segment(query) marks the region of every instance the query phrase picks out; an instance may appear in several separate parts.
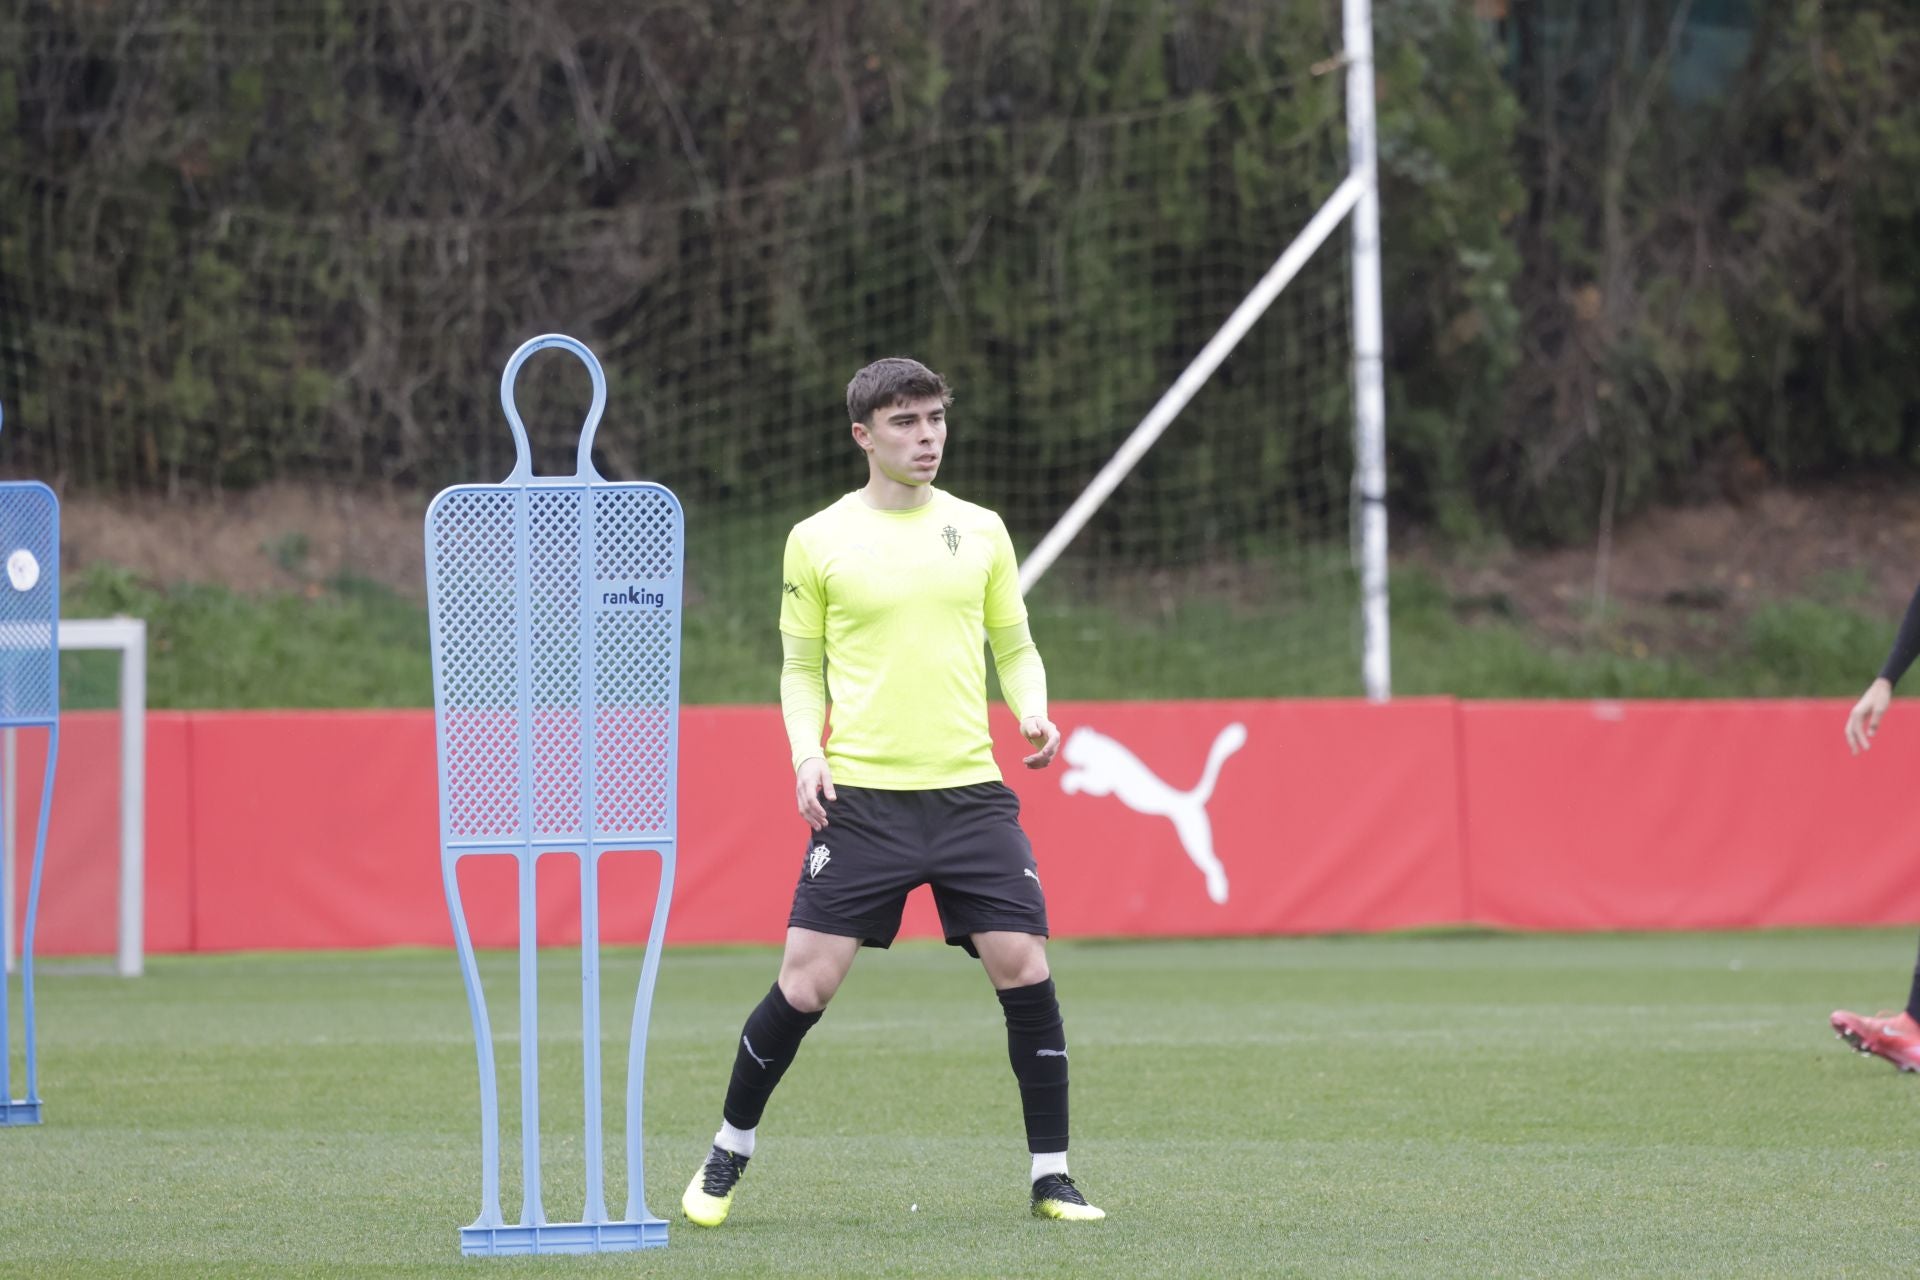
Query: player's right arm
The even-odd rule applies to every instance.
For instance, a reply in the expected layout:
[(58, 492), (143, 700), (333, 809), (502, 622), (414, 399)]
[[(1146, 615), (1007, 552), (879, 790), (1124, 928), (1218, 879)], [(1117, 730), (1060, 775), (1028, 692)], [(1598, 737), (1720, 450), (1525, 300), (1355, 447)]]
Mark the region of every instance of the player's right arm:
[(826, 713), (823, 639), (800, 637), (782, 632), (783, 656), (780, 684), (782, 710), (795, 770), (795, 792), (799, 813), (816, 832), (828, 824), (821, 798), (823, 792), (827, 800), (837, 799), (821, 743)]
[(824, 666), (825, 595), (820, 576), (797, 526), (789, 535), (783, 559), (782, 599), (780, 618), (783, 654), (780, 682), (782, 711), (795, 771), (795, 793), (798, 812), (816, 832), (828, 824), (822, 799), (837, 799), (822, 745), (826, 714)]
[(1893, 646), (1881, 671), (1849, 713), (1846, 728), (1846, 736), (1851, 751), (1856, 754), (1869, 749), (1872, 738), (1889, 706), (1894, 686), (1920, 654), (1920, 588), (1917, 588), (1899, 627)]

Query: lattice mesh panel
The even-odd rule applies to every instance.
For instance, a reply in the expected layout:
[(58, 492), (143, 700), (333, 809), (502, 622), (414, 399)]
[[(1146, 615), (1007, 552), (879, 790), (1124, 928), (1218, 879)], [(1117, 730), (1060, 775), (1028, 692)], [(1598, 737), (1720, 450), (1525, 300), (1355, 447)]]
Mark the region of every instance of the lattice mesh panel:
[(457, 838), (507, 838), (521, 835), (520, 737), (516, 673), (515, 494), (503, 490), (450, 490), (434, 509), (428, 538), (433, 567), (429, 579), (441, 736), (446, 760), (448, 833)]
[(598, 832), (632, 834), (671, 833), (669, 803), (673, 761), (671, 751), (674, 717), (672, 614), (660, 613), (602, 613), (596, 618), (595, 647), (602, 692), (596, 720), (594, 809)]
[[(674, 611), (601, 613), (595, 621), (594, 652), (599, 684), (595, 747), (595, 816), (600, 831), (641, 834), (671, 831), (672, 749), (677, 701)], [(595, 496), (595, 574), (604, 580), (668, 582), (677, 576), (675, 548), (679, 541), (680, 516), (671, 498), (652, 486), (621, 486), (601, 490)]]
[(580, 489), (537, 490), (528, 490), (530, 552), (529, 563), (532, 648), (533, 779), (534, 829), (540, 835), (577, 837), (585, 833), (582, 786), (584, 755), (581, 716), (581, 553), (580, 524), (582, 493)]
[(611, 580), (661, 581), (674, 576), (674, 547), (678, 518), (673, 502), (662, 492), (653, 487), (624, 485), (602, 489), (595, 494), (596, 541), (596, 577)]
[(58, 504), (51, 492), (36, 484), (0, 483), (0, 565), (19, 550), (31, 554), (38, 571), (37, 579), (28, 590), (18, 590), (4, 574), (0, 574), (0, 722), (48, 722), (58, 715), (57, 655), (53, 642), (59, 599), (57, 576)]
[(442, 730), (447, 760), (449, 834), (455, 838), (512, 838), (524, 835), (520, 807), (521, 731), (517, 692), (519, 600), (516, 584), (516, 493), (527, 505), (533, 831), (536, 838), (578, 838), (587, 833), (588, 811), (583, 785), (586, 744), (581, 709), (586, 661), (595, 664), (593, 837), (671, 835), (677, 700), (680, 512), (670, 495), (651, 485), (620, 485), (594, 490), (592, 580), (609, 583), (658, 582), (666, 608), (604, 610), (593, 617), (590, 654), (583, 649), (582, 590), (588, 583), (580, 520), (584, 489), (570, 487), (515, 489), (481, 487), (449, 491), (432, 515), (430, 592)]

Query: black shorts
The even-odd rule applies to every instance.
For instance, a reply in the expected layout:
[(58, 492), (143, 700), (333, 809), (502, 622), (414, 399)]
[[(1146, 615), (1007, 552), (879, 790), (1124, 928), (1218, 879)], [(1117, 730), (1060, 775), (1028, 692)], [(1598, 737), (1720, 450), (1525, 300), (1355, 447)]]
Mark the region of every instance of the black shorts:
[(838, 785), (835, 800), (824, 803), (830, 825), (820, 832), (808, 832), (789, 925), (862, 940), (864, 945), (886, 948), (898, 933), (907, 894), (921, 884), (930, 884), (946, 941), (977, 956), (970, 935), (986, 930), (1048, 935), (1045, 902), (1030, 842), (1019, 824), (1019, 798), (1002, 782), (992, 782), (963, 787), (901, 792)]

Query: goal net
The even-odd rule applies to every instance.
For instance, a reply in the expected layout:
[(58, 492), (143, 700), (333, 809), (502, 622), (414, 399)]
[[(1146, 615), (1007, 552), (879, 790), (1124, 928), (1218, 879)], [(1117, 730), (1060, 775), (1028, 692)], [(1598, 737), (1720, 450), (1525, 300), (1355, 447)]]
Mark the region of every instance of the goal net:
[[(146, 6), (37, 6), (0, 20), (17, 93), (0, 137), (0, 391), (19, 426), (8, 465), (92, 487), (194, 490), (283, 479), (412, 487), (505, 475), (512, 450), (494, 395), (504, 357), (527, 335), (558, 329), (587, 341), (609, 371), (609, 415), (598, 436), (604, 475), (663, 481), (686, 501), (689, 535), (688, 700), (768, 699), (780, 545), (787, 525), (863, 480), (842, 407), (846, 379), (870, 358), (911, 354), (946, 374), (956, 393), (944, 488), (1002, 511), (1023, 553), (1042, 537), (1348, 173), (1341, 71), (1300, 67), (1279, 79), (1131, 111), (1011, 118), (876, 149), (773, 180), (702, 180), (692, 194), (595, 202), (564, 182), (479, 209), (421, 187), (373, 198), (340, 181), (303, 180), (284, 150), (322, 176), (348, 125), (391, 124), (390, 164), (452, 164), (423, 97), (368, 91), (344, 124), (316, 111), (290, 122), (289, 87), (427, 81), (446, 86), (450, 131), (466, 89), (447, 59), (524, 38), (512, 9), (347, 4), (236, 6), (231, 22), (162, 21)], [(1344, 228), (1319, 249), (1029, 596), (1056, 697), (1347, 694), (1361, 688), (1350, 522), (1354, 468), (1349, 283)], [(564, 469), (587, 396), (578, 372), (559, 361), (529, 369), (520, 391), (540, 470)], [(600, 162), (559, 110), (553, 135), (491, 140), (527, 174)], [(552, 75), (595, 98), (615, 72), (591, 59)], [(62, 128), (91, 129), (86, 147), (59, 149)], [(193, 86), (221, 86), (208, 108)]]

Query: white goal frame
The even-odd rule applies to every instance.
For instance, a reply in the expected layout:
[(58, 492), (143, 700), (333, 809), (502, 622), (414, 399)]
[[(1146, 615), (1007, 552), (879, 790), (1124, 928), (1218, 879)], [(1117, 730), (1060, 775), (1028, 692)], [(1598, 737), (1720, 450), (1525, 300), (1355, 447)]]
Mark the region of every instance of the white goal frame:
[[(121, 977), (138, 977), (144, 970), (144, 877), (146, 658), (146, 625), (143, 619), (120, 617), (109, 619), (59, 620), (58, 637), (59, 650), (116, 650), (120, 653), (119, 847), (118, 924), (114, 970)], [(6, 973), (15, 971), (17, 951), (12, 894), (16, 878), (17, 784), (17, 729), (7, 728), (0, 737), (0, 952)]]
[(1343, 0), (1343, 51), (1336, 63), (1346, 70), (1349, 175), (1145, 417), (1100, 472), (1026, 558), (1020, 570), (1022, 594), (1030, 590), (1344, 218), (1352, 218), (1351, 255), (1355, 459), (1352, 492), (1357, 508), (1354, 554), (1359, 573), (1363, 627), (1362, 677), (1367, 698), (1378, 703), (1391, 698), (1388, 591), (1383, 346), (1374, 66), (1370, 0)]

